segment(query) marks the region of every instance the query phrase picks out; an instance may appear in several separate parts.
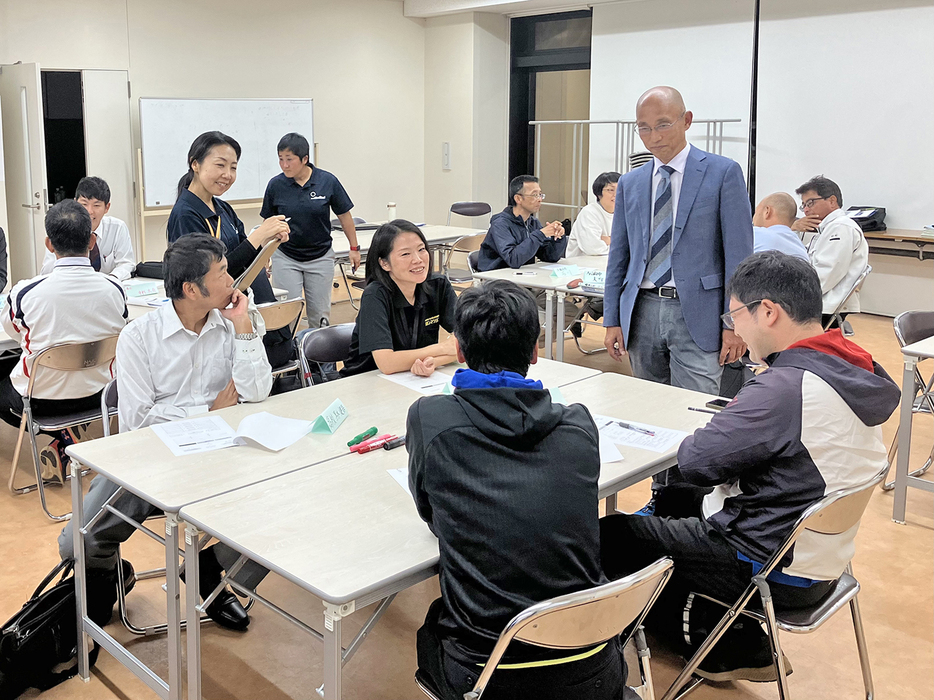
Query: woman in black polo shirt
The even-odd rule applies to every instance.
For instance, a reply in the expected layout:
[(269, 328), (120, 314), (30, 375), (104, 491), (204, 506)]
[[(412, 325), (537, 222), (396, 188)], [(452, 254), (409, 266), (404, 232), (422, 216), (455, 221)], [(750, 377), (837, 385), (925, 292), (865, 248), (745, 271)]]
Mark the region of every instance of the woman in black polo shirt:
[(438, 367), (456, 361), (456, 349), (453, 334), (439, 343), (439, 326), (452, 334), (454, 325), (455, 292), (446, 277), (431, 273), (431, 259), (426, 240), (419, 228), (409, 221), (397, 219), (380, 227), (375, 234), (366, 259), (366, 287), (363, 293), (351, 343), (351, 357), (345, 364), (340, 375), (347, 376), (378, 369), (387, 374), (408, 371), (427, 377)]
[[(228, 203), (219, 198), (236, 182), (237, 164), (241, 154), (241, 147), (235, 139), (216, 130), (200, 134), (191, 145), (187, 158), (188, 170), (179, 182), (177, 199), (168, 219), (167, 232), (169, 244), (190, 233), (207, 233), (222, 240), (227, 248), (228, 273), (235, 279), (246, 270), (259, 253), (263, 245), (274, 237), (287, 242), (290, 230), (282, 215), (269, 218), (247, 236), (242, 222)], [(294, 350), (290, 334), (287, 329), (268, 333), (263, 337), (270, 363), (274, 367), (280, 366), (291, 360)], [(255, 304), (276, 302), (267, 274), (259, 274), (251, 285)]]

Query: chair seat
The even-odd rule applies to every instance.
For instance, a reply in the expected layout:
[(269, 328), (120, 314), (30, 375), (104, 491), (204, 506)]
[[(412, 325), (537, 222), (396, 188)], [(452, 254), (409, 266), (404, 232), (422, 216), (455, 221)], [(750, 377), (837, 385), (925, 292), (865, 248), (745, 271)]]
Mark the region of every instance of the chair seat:
[(446, 275), (451, 283), (463, 283), (470, 282), (474, 279), (472, 273), (466, 269), (447, 269)]
[(364, 290), (366, 287), (366, 281), (364, 280), (358, 280), (353, 282), (352, 282), (351, 286), (355, 288), (360, 290)]
[(844, 573), (837, 581), (833, 591), (819, 604), (809, 609), (776, 611), (777, 623), (781, 629), (791, 632), (806, 632), (817, 628), (858, 593), (860, 586), (858, 581), (851, 575)]
[(285, 373), (289, 372), (298, 371), (300, 368), (300, 364), (298, 360), (294, 360), (275, 368), (271, 370), (272, 375), (276, 375)]
[(416, 669), (415, 678), (416, 683), (419, 687), (426, 695), (434, 700), (439, 700), (442, 696), (441, 692), (436, 688), (431, 678), (420, 669)]
[[(99, 408), (89, 410), (56, 416), (51, 416), (39, 418), (34, 418), (33, 422), (40, 430), (49, 431), (59, 430), (81, 424), (88, 423), (101, 419), (102, 415)], [(117, 408), (112, 408), (109, 412), (110, 417), (117, 415)], [(19, 412), (18, 417), (23, 417)]]

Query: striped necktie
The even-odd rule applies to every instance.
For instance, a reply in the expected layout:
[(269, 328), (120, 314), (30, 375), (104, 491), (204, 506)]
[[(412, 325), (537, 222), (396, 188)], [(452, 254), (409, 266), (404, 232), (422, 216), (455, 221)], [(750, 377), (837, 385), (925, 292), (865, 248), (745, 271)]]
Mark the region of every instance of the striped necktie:
[(647, 274), (648, 278), (657, 287), (663, 286), (670, 282), (672, 277), (671, 262), (672, 244), (673, 208), (671, 193), (671, 175), (675, 170), (666, 164), (659, 169), (661, 180), (658, 185), (654, 205), (653, 228), (650, 258)]

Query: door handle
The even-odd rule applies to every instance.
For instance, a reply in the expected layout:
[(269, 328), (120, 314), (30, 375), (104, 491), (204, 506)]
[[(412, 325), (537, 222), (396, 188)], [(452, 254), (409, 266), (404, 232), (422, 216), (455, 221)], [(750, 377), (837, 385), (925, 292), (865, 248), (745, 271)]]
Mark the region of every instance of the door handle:
[(41, 205), (39, 204), (31, 205), (25, 204), (20, 205), (24, 208), (39, 210), (41, 209)]

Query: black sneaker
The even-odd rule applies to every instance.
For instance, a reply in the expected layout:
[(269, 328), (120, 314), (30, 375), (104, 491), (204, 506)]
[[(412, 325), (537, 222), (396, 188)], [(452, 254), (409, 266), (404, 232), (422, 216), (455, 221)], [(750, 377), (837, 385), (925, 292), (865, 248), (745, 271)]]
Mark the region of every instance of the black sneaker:
[[(765, 664), (765, 658), (732, 662), (724, 658), (711, 659), (712, 654), (705, 658), (699, 667), (695, 670), (695, 674), (707, 680), (715, 682), (724, 682), (742, 680), (754, 682), (776, 682), (778, 677), (776, 668), (770, 656)], [(791, 675), (793, 670), (790, 660), (783, 654), (786, 676)]]

